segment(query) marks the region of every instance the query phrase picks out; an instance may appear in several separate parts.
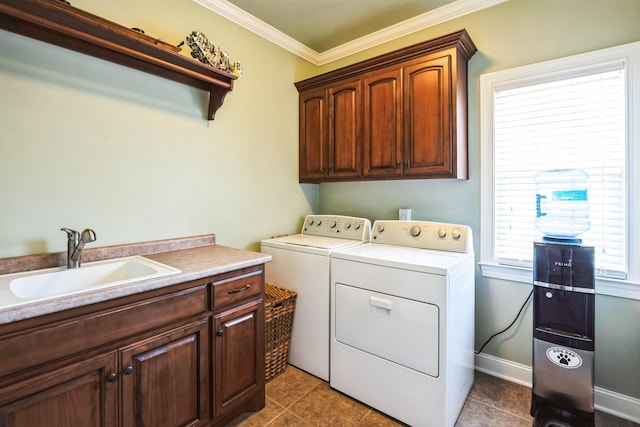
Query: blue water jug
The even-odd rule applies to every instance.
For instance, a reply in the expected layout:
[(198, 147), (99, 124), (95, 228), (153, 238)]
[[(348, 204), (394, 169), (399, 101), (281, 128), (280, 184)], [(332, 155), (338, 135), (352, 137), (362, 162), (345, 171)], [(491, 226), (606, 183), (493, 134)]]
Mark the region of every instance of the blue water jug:
[(536, 210), (535, 227), (547, 237), (563, 239), (573, 239), (590, 228), (587, 186), (588, 175), (583, 169), (555, 169), (542, 171), (535, 174), (536, 192)]

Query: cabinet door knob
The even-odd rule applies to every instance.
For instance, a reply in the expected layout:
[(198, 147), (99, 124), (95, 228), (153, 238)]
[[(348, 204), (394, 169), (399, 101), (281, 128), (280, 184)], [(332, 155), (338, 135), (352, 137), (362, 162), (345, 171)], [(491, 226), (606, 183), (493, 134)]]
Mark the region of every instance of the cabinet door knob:
[(107, 375), (106, 380), (106, 381), (110, 383), (115, 382), (117, 378), (117, 374), (115, 373), (111, 373)]
[(217, 330), (216, 334), (218, 335), (216, 336), (223, 336), (224, 332), (222, 329), (218, 329), (220, 330)]
[(132, 374), (134, 369), (133, 368), (132, 366), (128, 366), (123, 370), (124, 375), (128, 375)]

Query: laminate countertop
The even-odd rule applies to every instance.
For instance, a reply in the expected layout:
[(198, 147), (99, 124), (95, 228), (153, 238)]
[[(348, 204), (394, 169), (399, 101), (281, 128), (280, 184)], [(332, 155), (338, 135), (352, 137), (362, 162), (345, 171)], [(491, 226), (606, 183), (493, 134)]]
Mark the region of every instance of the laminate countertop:
[[(91, 291), (83, 291), (75, 294), (48, 298), (44, 300), (26, 300), (20, 305), (3, 308), (0, 299), (0, 324), (4, 324), (77, 307), (122, 297), (159, 288), (258, 265), (271, 261), (271, 256), (266, 254), (217, 245), (213, 234), (207, 239), (199, 239), (196, 247), (189, 247), (190, 238), (170, 240), (166, 245), (158, 244), (154, 245), (152, 251), (156, 251), (164, 247), (173, 249), (148, 254), (148, 244), (114, 246), (107, 248), (94, 249), (92, 261), (138, 255), (178, 269), (180, 272), (167, 276)], [(23, 268), (22, 271), (42, 268), (42, 264), (34, 268)], [(176, 245), (176, 240), (181, 243)]]

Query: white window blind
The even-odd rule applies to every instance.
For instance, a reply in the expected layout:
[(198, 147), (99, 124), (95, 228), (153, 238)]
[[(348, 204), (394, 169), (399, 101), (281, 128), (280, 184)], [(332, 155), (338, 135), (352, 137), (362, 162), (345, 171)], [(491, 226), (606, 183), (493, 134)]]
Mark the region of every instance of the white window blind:
[(582, 169), (588, 174), (587, 191), (589, 206), (590, 229), (579, 236), (585, 244), (594, 245), (596, 250), (596, 273), (600, 276), (615, 278), (627, 278), (626, 239), (627, 233), (625, 173), (626, 132), (625, 63), (621, 60), (594, 66), (497, 85), (493, 89), (494, 185), (494, 256), (497, 263), (517, 266), (530, 267), (532, 263), (532, 242), (542, 236), (534, 227), (536, 208), (535, 174), (542, 170), (575, 168)]

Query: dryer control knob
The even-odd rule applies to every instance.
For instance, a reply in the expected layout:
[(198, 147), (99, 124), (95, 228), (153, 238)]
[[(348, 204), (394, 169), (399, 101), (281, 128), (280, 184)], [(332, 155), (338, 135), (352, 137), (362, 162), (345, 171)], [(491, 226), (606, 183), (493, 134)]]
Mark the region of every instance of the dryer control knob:
[(320, 225), (321, 227), (322, 221), (320, 220), (318, 220), (317, 224), (315, 225), (319, 227)]
[(355, 229), (358, 230), (360, 229), (361, 225), (358, 223), (355, 224)]
[(453, 239), (458, 240), (459, 240), (461, 236), (461, 232), (459, 228), (454, 228), (452, 231), (452, 235)]
[(331, 228), (335, 228), (337, 226), (337, 222), (334, 220), (330, 220), (329, 223), (329, 227)]
[(345, 229), (348, 230), (350, 229), (352, 225), (351, 223), (347, 223), (345, 226)]
[(420, 227), (418, 226), (413, 226), (412, 228), (411, 226), (410, 232), (411, 236), (416, 237), (420, 235), (421, 231)]
[(385, 229), (383, 224), (379, 224), (377, 228), (378, 228), (378, 232), (380, 233), (384, 231), (384, 229)]
[(444, 228), (440, 228), (438, 231), (438, 237), (442, 239), (446, 237), (447, 233), (446, 229)]

